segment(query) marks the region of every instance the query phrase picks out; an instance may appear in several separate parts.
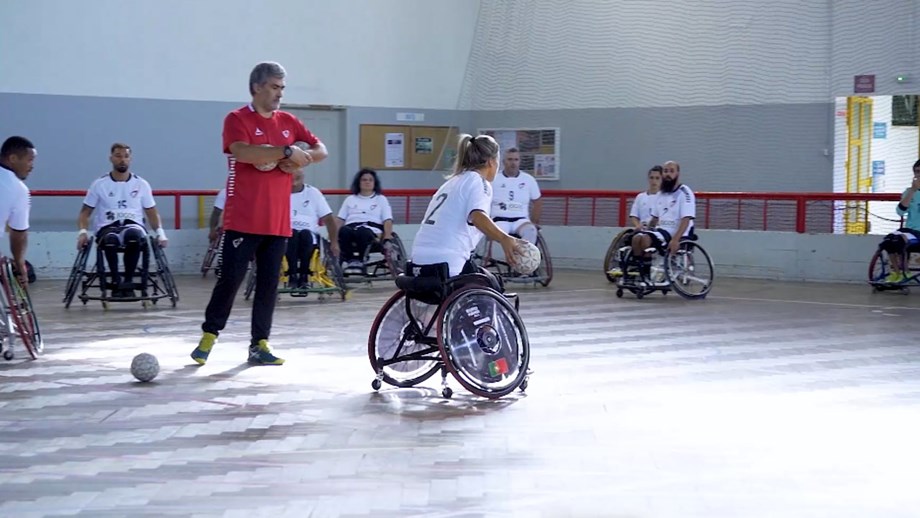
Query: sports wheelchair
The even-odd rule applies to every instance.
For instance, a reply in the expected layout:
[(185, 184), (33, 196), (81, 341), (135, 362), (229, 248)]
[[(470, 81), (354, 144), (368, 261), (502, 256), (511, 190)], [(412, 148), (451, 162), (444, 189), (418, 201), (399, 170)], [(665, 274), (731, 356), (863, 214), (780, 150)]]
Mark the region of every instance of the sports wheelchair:
[[(310, 263), (310, 275), (306, 286), (297, 286), (289, 274), (289, 268), (286, 255), (282, 257), (282, 261), (279, 294), (289, 294), (293, 297), (306, 297), (312, 293), (318, 294), (320, 300), (324, 300), (328, 296), (338, 293), (342, 300), (348, 300), (350, 293), (346, 285), (340, 261), (331, 252), (330, 243), (326, 238), (322, 238), (320, 249), (315, 250)], [(256, 269), (254, 263), (250, 263), (251, 267), (247, 279), (244, 294), (245, 300), (249, 300), (254, 292), (256, 281)]]
[(222, 229), (217, 229), (218, 237), (213, 242), (209, 242), (208, 249), (203, 259), (201, 269), (202, 277), (206, 277), (209, 271), (213, 270), (216, 276), (220, 276), (221, 256), (221, 252), (224, 234)]
[[(155, 236), (148, 234), (148, 241), (141, 251), (141, 262), (137, 273), (141, 282), (134, 282), (133, 291), (140, 290), (140, 296), (124, 297), (114, 297), (112, 292), (119, 288), (106, 277), (106, 262), (102, 248), (93, 240), (89, 241), (85, 247), (79, 251), (73, 265), (66, 287), (63, 302), (68, 309), (75, 296), (85, 305), (89, 300), (100, 300), (104, 309), (108, 309), (110, 302), (142, 302), (143, 307), (148, 307), (148, 303), (155, 305), (158, 300), (166, 298), (170, 300), (172, 307), (175, 307), (180, 297), (166, 257)], [(96, 262), (93, 268), (88, 270), (86, 266), (93, 246), (96, 247)], [(150, 254), (152, 250), (156, 267), (154, 271), (150, 270)], [(90, 295), (91, 289), (99, 289), (99, 295)]]
[(23, 347), (33, 360), (43, 353), (43, 341), (39, 325), (29, 293), (20, 283), (19, 278), (15, 275), (12, 261), (4, 256), (0, 260), (0, 313), (2, 317), (0, 324), (0, 352), (5, 360), (12, 360), (15, 356), (14, 345), (17, 338), (21, 341)]
[(415, 267), (410, 264), (409, 268), (422, 276), (400, 275), (396, 280), (398, 290), (384, 305), (375, 318), (368, 338), (368, 357), (376, 376), (372, 383), (373, 390), (379, 390), (384, 382), (397, 387), (413, 387), (441, 371), (441, 395), (449, 399), (453, 393), (447, 382), (448, 371), (464, 387), (475, 395), (495, 400), (518, 389), (526, 390), (530, 374), (529, 365), (530, 355), (528, 334), (518, 313), (519, 302), (516, 295), (503, 293), (500, 279), (485, 271), (447, 278), (445, 265)]
[[(701, 299), (706, 297), (711, 290), (714, 279), (714, 270), (712, 261), (708, 253), (697, 241), (698, 237), (691, 231), (690, 235), (681, 239), (678, 252), (672, 255), (668, 249), (648, 248), (645, 252), (655, 254), (650, 258), (635, 258), (632, 252), (631, 239), (635, 232), (630, 229), (619, 234), (614, 240), (605, 259), (605, 276), (617, 284), (616, 297), (621, 298), (625, 291), (632, 292), (638, 299), (660, 290), (664, 295), (673, 290), (683, 297), (689, 299)], [(618, 262), (620, 270), (618, 276), (610, 264)]]
[(893, 253), (886, 249), (883, 242), (871, 258), (868, 270), (868, 281), (874, 292), (893, 291), (899, 291), (904, 294), (909, 294), (910, 285), (920, 285), (920, 264), (911, 261), (912, 257), (916, 257), (917, 250), (906, 248), (900, 253), (904, 276), (899, 282), (888, 282), (887, 278), (892, 274), (890, 254)]
[(383, 242), (376, 239), (366, 247), (362, 257), (362, 265), (360, 269), (342, 266), (345, 283), (368, 283), (375, 280), (386, 280), (395, 279), (406, 270), (407, 252), (403, 243), (397, 233), (393, 232), (390, 240)]
[[(472, 257), (474, 264), (483, 267), (499, 277), (506, 283), (529, 284), (540, 284), (545, 287), (551, 283), (553, 276), (553, 270), (552, 261), (546, 241), (538, 229), (538, 236), (536, 245), (541, 255), (541, 262), (538, 268), (531, 275), (524, 275), (514, 271), (504, 257), (500, 259), (493, 255), (494, 247), (494, 242), (484, 237), (477, 246)], [(521, 238), (517, 233), (511, 233), (512, 237)]]

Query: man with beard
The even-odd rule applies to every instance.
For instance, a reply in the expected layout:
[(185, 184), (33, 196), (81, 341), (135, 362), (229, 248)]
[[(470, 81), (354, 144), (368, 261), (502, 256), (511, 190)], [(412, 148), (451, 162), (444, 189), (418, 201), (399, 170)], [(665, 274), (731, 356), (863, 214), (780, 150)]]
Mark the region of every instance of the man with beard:
[[(673, 254), (678, 251), (681, 238), (692, 234), (695, 215), (695, 195), (691, 189), (679, 182), (680, 168), (678, 162), (668, 161), (663, 166), (661, 189), (651, 210), (652, 217), (647, 230), (637, 232), (632, 239), (633, 255), (638, 258), (647, 258), (646, 249), (653, 248)], [(640, 272), (644, 278), (648, 277), (649, 263), (645, 261)]]
[[(94, 181), (87, 192), (78, 219), (79, 230), (77, 246), (79, 250), (88, 245), (90, 232), (90, 217), (95, 213), (92, 224), (92, 231), (98, 246), (102, 247), (109, 269), (113, 297), (135, 297), (133, 280), (140, 256), (147, 245), (147, 232), (144, 223), (145, 219), (155, 231), (160, 246), (166, 246), (167, 238), (159, 216), (149, 182), (129, 171), (131, 160), (131, 147), (123, 143), (114, 143), (110, 149), (111, 171)], [(118, 271), (118, 251), (124, 249), (124, 277)]]

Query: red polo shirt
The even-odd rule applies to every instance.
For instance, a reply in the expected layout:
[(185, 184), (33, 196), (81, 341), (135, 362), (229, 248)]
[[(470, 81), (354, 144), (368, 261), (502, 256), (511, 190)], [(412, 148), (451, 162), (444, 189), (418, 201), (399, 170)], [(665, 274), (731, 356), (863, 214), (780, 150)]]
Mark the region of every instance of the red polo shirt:
[(291, 175), (278, 168), (266, 172), (258, 170), (254, 165), (235, 161), (229, 149), (233, 142), (243, 142), (254, 145), (268, 144), (274, 146), (290, 145), (298, 141), (307, 142), (311, 147), (320, 142), (293, 114), (277, 110), (268, 118), (262, 117), (250, 104), (227, 114), (223, 129), (223, 148), (228, 157), (229, 173), (226, 186), (227, 197), (223, 215), (225, 229), (246, 233), (287, 237), (291, 236), (290, 201), (292, 182)]

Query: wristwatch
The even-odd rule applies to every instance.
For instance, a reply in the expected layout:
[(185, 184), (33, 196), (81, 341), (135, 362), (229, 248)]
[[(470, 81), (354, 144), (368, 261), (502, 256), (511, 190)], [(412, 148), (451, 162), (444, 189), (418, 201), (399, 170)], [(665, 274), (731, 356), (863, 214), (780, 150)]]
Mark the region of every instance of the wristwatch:
[(286, 145), (283, 150), (284, 154), (284, 158), (286, 158), (286, 159), (291, 157), (293, 153), (293, 150), (291, 146), (287, 145)]

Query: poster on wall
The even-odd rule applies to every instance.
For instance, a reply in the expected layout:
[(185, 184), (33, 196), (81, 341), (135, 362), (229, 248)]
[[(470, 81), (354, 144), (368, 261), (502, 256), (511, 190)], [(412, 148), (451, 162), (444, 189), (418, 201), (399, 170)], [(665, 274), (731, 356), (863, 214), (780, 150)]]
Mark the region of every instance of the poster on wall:
[(520, 169), (534, 176), (539, 181), (550, 181), (559, 180), (559, 128), (479, 128), (478, 133), (492, 136), (498, 143), (503, 154), (507, 149), (515, 148), (519, 150), (521, 157)]
[(433, 154), (433, 139), (429, 137), (415, 137), (415, 154)]
[(385, 133), (385, 166), (389, 168), (397, 168), (405, 166), (404, 137), (404, 133)]

